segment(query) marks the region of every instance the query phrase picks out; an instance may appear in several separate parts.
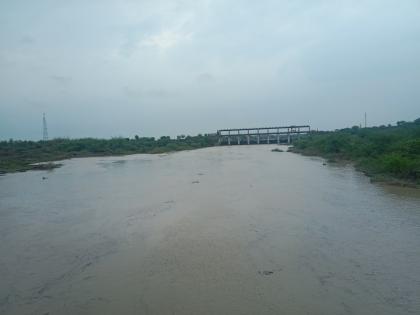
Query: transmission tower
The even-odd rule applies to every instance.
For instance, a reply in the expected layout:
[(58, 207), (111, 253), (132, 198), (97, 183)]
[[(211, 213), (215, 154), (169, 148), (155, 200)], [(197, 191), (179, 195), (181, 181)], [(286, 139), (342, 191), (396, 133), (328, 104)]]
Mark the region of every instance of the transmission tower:
[(43, 113), (43, 140), (46, 141), (48, 140), (48, 133), (47, 124), (46, 120), (45, 113)]

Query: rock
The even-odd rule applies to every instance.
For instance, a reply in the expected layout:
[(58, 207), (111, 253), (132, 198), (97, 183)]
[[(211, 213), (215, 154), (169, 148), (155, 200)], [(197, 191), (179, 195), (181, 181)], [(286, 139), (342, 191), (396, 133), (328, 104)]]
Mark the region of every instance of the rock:
[(262, 275), (266, 276), (271, 275), (275, 272), (271, 270), (264, 270), (262, 271), (258, 271), (259, 274)]

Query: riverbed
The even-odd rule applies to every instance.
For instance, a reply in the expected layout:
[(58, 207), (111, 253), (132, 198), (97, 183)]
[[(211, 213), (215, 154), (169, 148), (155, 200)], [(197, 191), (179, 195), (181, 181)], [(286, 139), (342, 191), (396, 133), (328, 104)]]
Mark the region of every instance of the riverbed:
[(372, 184), (368, 178), (350, 166), (323, 165), (323, 160), (287, 152), (270, 152), (277, 145), (225, 146), (169, 154), (84, 158), (63, 161), (63, 167), (49, 171), (34, 171), (0, 176), (0, 314), (320, 314), (420, 314), (420, 190)]

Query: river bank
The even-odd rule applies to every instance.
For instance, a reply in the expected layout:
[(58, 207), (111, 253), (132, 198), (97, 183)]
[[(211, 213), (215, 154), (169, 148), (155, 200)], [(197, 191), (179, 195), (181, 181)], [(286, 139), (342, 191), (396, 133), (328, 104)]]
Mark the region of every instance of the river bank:
[(5, 173), (22, 172), (30, 170), (42, 170), (60, 167), (60, 164), (52, 162), (73, 158), (113, 156), (118, 156), (147, 153), (153, 154), (173, 152), (202, 148), (212, 146), (216, 143), (215, 137), (210, 135), (198, 135), (196, 136), (180, 136), (174, 139), (165, 136), (158, 139), (151, 137), (118, 138), (106, 139), (95, 139), (91, 138), (75, 139), (54, 139), (46, 141), (22, 141), (16, 140), (0, 141), (0, 175)]
[(347, 165), (351, 165), (356, 170), (362, 173), (369, 178), (372, 183), (380, 183), (393, 186), (415, 188), (420, 189), (420, 184), (411, 180), (406, 180), (392, 176), (388, 174), (379, 174), (368, 169), (364, 168), (355, 161), (344, 158), (333, 156), (326, 154), (310, 152), (306, 152), (305, 150), (300, 150), (292, 146), (288, 148), (288, 152), (298, 154), (309, 157), (319, 157), (324, 159), (325, 161), (322, 165), (330, 165), (342, 167), (346, 167)]
[(420, 186), (420, 119), (413, 122), (401, 122), (396, 126), (384, 126), (368, 128), (363, 128), (355, 127), (338, 130), (331, 132), (320, 132), (312, 133), (307, 137), (297, 140), (294, 145), (290, 150), (293, 152), (309, 156), (320, 156), (333, 163), (351, 163), (358, 169), (370, 177), (372, 181), (380, 181), (395, 185), (418, 187)]

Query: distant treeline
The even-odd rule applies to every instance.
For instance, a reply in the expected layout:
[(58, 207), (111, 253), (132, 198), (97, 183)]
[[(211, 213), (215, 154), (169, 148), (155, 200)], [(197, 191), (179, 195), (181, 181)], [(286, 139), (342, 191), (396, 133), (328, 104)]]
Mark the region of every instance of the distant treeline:
[[(333, 161), (353, 161), (357, 167), (374, 178), (380, 180), (400, 180), (404, 183), (409, 182), (420, 185), (420, 118), (412, 122), (399, 121), (396, 126), (383, 126), (367, 128), (354, 127), (328, 132), (313, 132), (307, 136), (295, 141), (292, 151), (308, 155), (322, 156)], [(58, 164), (34, 165), (34, 163), (54, 161), (76, 157), (122, 155), (140, 153), (161, 153), (209, 147), (217, 144), (217, 135), (200, 135), (196, 136), (178, 136), (175, 140), (165, 136), (160, 138), (146, 137), (99, 139), (90, 138), (76, 139), (55, 139), (47, 141), (22, 141), (18, 140), (0, 141), (0, 173), (23, 171), (33, 169), (46, 169), (56, 167)]]
[(331, 132), (319, 132), (313, 133), (309, 136), (296, 141), (292, 151), (302, 153), (306, 155), (315, 155), (322, 156), (331, 160), (346, 160), (354, 162), (357, 167), (368, 175), (378, 180), (395, 180), (405, 182), (410, 182), (420, 185), (420, 118), (412, 122), (399, 121), (396, 126), (385, 126), (366, 128), (360, 128), (356, 126)]
[(175, 139), (165, 136), (159, 138), (149, 137), (120, 138), (104, 139), (87, 138), (79, 139), (71, 139), (61, 138), (45, 141), (28, 141), (12, 140), (0, 142), (0, 173), (30, 170), (31, 169), (38, 169), (53, 168), (55, 164), (50, 164), (42, 166), (34, 166), (33, 163), (53, 161), (76, 157), (122, 155), (140, 153), (160, 153), (201, 148), (211, 146), (217, 143), (217, 138), (213, 135), (198, 135), (196, 136), (179, 136)]

